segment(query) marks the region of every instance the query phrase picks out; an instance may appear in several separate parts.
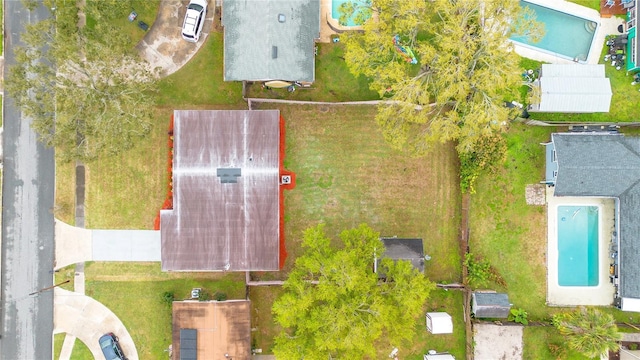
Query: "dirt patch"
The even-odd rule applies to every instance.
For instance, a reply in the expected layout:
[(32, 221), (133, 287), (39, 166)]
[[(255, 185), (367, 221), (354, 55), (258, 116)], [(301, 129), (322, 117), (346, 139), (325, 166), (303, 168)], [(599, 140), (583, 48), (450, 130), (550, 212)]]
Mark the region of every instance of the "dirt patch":
[(474, 359), (479, 360), (517, 360), (522, 359), (523, 341), (523, 326), (505, 326), (490, 324), (484, 324), (476, 323), (474, 326), (474, 340), (475, 344), (474, 355)]
[(525, 193), (526, 203), (529, 205), (535, 205), (542, 206), (546, 204), (546, 190), (544, 184), (528, 184), (525, 189)]

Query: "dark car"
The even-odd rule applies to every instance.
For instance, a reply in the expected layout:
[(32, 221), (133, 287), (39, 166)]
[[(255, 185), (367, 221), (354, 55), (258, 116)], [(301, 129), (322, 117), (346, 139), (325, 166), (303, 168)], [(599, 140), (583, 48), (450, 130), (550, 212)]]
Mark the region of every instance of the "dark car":
[(123, 353), (121, 348), (118, 342), (118, 337), (111, 333), (109, 333), (104, 335), (99, 339), (99, 343), (106, 360), (127, 360)]

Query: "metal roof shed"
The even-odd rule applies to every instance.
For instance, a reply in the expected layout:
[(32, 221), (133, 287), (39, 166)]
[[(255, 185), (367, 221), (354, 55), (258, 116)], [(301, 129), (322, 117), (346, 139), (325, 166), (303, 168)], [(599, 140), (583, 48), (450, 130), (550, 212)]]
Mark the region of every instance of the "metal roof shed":
[(511, 305), (508, 298), (508, 295), (503, 293), (487, 292), (474, 292), (472, 295), (472, 303), (471, 310), (473, 315), (477, 318), (506, 318), (509, 316)]
[(424, 272), (425, 263), (424, 254), (423, 243), (422, 239), (383, 238), (380, 238), (385, 247), (385, 251), (381, 258), (376, 258), (374, 262), (374, 272), (376, 272), (381, 279), (386, 277), (383, 271), (379, 268), (382, 258), (389, 258), (393, 260), (403, 260), (410, 261), (413, 267), (421, 272)]
[(543, 64), (540, 79), (534, 83), (539, 89), (539, 99), (533, 99), (529, 111), (536, 112), (588, 113), (609, 112), (612, 95), (610, 80), (604, 76), (604, 65), (577, 65), (555, 64)]
[(445, 312), (428, 312), (426, 315), (426, 323), (427, 329), (430, 333), (435, 334), (448, 334), (453, 333), (453, 325), (451, 316)]

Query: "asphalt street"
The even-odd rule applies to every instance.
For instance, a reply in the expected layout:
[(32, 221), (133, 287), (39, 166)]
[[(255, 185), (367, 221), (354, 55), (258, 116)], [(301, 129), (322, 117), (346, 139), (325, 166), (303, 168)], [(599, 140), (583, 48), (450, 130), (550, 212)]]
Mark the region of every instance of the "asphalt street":
[[(42, 146), (30, 126), (30, 119), (24, 117), (11, 101), (10, 94), (5, 93), (3, 117), (4, 135), (3, 149), (4, 155), (2, 214), (1, 312), (0, 317), (1, 324), (0, 353), (1, 359), (20, 360), (52, 359), (53, 307), (53, 290), (46, 290), (53, 285), (54, 237), (54, 150)], [(41, 6), (33, 11), (27, 11), (19, 0), (5, 0), (4, 14), (5, 20), (5, 69), (16, 63), (13, 48), (20, 43), (20, 36), (27, 24), (31, 24), (51, 15), (49, 10)]]

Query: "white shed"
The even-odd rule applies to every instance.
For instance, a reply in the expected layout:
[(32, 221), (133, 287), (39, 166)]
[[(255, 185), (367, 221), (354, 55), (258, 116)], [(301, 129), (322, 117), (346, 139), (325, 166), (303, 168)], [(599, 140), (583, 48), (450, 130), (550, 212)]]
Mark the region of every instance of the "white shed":
[(455, 360), (455, 357), (450, 354), (425, 354), (423, 358), (423, 360)]
[(606, 78), (604, 65), (600, 64), (587, 65), (581, 64), (543, 64), (539, 79), (534, 84), (538, 90), (539, 98), (533, 97), (529, 111), (534, 112), (590, 113), (609, 112), (612, 95), (610, 80)]
[(426, 323), (427, 329), (430, 333), (435, 334), (449, 334), (453, 332), (453, 325), (451, 316), (445, 312), (428, 312), (426, 315)]

